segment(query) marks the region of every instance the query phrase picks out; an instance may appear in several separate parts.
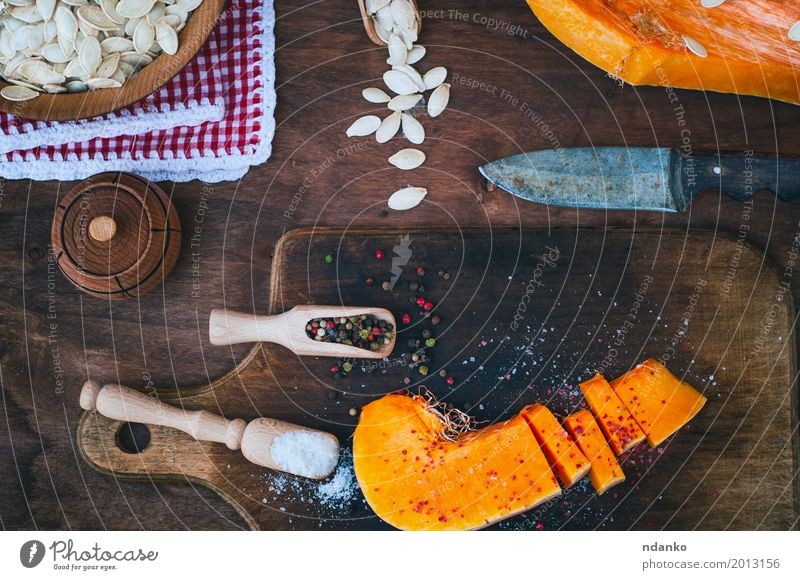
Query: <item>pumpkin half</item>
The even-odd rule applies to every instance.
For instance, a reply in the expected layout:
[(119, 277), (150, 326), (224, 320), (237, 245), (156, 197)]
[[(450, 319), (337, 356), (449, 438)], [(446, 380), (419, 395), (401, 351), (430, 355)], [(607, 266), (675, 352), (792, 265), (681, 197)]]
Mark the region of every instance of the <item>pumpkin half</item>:
[(560, 487), (524, 418), (518, 415), (508, 421), (470, 432), (451, 442), (443, 438), (446, 426), (424, 398), (401, 395), (388, 395), (365, 406), (354, 434), (353, 447), (355, 474), (366, 499), (376, 514), (389, 524), (404, 530), (456, 530), (477, 529), (525, 511), (560, 494)]
[(551, 33), (584, 58), (617, 78), (634, 85), (657, 85), (759, 96), (800, 104), (800, 43), (789, 38), (788, 31), (800, 18), (800, 2), (779, 0), (734, 0), (713, 8), (703, 8), (698, 0), (527, 0), (528, 5)]

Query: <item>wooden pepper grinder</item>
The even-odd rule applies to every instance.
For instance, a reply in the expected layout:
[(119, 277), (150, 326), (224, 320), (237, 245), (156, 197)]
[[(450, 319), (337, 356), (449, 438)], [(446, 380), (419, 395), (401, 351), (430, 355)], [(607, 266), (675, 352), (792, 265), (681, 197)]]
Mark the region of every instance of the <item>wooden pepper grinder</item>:
[(51, 242), (58, 264), (65, 276), (81, 290), (95, 296), (110, 299), (124, 299), (142, 294), (157, 286), (175, 265), (181, 247), (181, 234), (179, 220), (170, 199), (159, 187), (137, 176), (126, 173), (103, 173), (81, 182), (69, 192), (57, 207), (51, 231)]

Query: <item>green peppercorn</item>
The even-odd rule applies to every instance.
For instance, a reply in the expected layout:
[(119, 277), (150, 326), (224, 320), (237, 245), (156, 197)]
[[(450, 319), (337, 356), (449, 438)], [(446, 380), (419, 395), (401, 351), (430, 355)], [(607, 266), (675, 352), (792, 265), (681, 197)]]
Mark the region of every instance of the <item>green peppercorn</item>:
[(419, 373), (423, 375), (423, 376), (428, 374), (429, 370), (427, 366), (425, 365), (421, 365), (418, 370), (419, 370)]
[(431, 348), (435, 346), (436, 342), (437, 341), (433, 338), (428, 338), (425, 343), (427, 348), (428, 347)]
[(329, 254), (324, 257), (325, 264), (329, 264), (333, 263), (334, 259), (334, 257), (330, 254)]
[(348, 362), (345, 362), (342, 366), (343, 370), (346, 372), (350, 372), (353, 368), (353, 367), (352, 363)]

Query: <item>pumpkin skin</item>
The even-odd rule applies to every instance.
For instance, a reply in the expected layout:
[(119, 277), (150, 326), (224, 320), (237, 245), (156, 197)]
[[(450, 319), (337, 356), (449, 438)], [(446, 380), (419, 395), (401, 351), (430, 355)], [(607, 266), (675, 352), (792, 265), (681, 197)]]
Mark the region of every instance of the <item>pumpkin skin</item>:
[(440, 438), (444, 424), (429, 409), (424, 400), (403, 395), (389, 395), (365, 406), (354, 434), (353, 447), (355, 474), (366, 500), (378, 516), (394, 527), (405, 530), (457, 530), (478, 529), (530, 509), (561, 494), (560, 487), (525, 420), (519, 415), (508, 421), (468, 433), (453, 443)]
[(537, 403), (524, 408), (521, 414), (528, 423), (552, 468), (565, 487), (570, 487), (589, 473), (590, 465), (589, 461), (583, 454), (569, 434), (561, 425), (551, 411), (544, 406)]
[(661, 363), (653, 359), (649, 359), (610, 383), (612, 387), (631, 413), (645, 434), (651, 447), (656, 447), (691, 420), (703, 407), (707, 399), (692, 386), (676, 377)]
[[(633, 85), (656, 85), (767, 97), (796, 104), (800, 104), (800, 43), (790, 40), (787, 35), (789, 28), (800, 19), (800, 3), (775, 0), (732, 0), (712, 9), (706, 9), (696, 0), (528, 0), (528, 5), (548, 30), (582, 57), (619, 79)], [(687, 49), (682, 36), (688, 36), (701, 44), (709, 55), (703, 59)]]
[(583, 409), (563, 419), (564, 425), (590, 463), (589, 477), (597, 493), (601, 495), (612, 487), (625, 481), (625, 476), (611, 449), (607, 443), (601, 430), (590, 411)]
[(603, 376), (597, 373), (593, 378), (580, 384), (580, 388), (604, 434), (615, 453), (620, 455), (645, 440), (645, 435), (629, 411)]

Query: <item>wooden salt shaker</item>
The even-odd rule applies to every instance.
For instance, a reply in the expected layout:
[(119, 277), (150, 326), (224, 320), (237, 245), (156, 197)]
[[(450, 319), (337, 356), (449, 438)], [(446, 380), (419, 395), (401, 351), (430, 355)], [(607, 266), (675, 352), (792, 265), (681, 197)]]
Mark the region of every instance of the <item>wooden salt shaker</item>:
[(123, 299), (140, 295), (158, 286), (175, 265), (181, 246), (181, 233), (178, 217), (169, 197), (156, 185), (140, 177), (126, 173), (104, 173), (92, 177), (80, 183), (69, 192), (57, 207), (51, 231), (51, 244), (58, 264), (65, 276), (81, 290), (91, 295), (111, 299)]

